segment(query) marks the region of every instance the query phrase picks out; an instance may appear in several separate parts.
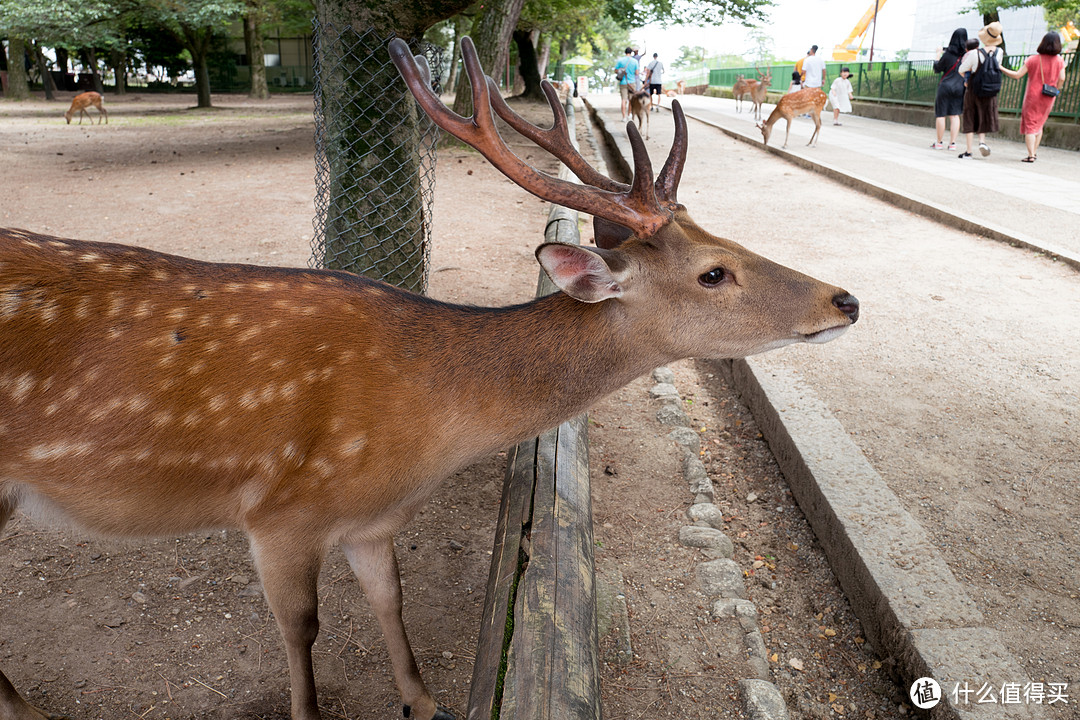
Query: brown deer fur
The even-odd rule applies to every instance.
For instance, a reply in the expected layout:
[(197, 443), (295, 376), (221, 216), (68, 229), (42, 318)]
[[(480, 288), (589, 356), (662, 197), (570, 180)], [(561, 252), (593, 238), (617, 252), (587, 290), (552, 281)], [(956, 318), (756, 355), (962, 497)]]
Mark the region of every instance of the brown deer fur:
[[(318, 632), (316, 579), (329, 548), (341, 545), (380, 622), (408, 717), (448, 719), (422, 681), (401, 620), (401, 590), (392, 539), (445, 476), (476, 460), (555, 425), (656, 366), (689, 356), (738, 357), (796, 342), (826, 342), (858, 319), (857, 301), (843, 290), (783, 267), (698, 227), (674, 198), (685, 155), (685, 119), (675, 101), (676, 144), (655, 183), (641, 136), (629, 125), (635, 156), (635, 183), (625, 187), (588, 169), (563, 139), (545, 135), (561, 129), (558, 103), (553, 131), (530, 130), (592, 185), (558, 184), (514, 163), (494, 129), (491, 110), (520, 121), (489, 100), (472, 44), (462, 41), (477, 110), (472, 120), (461, 121), (438, 103), (403, 42), (391, 43), (391, 53), (418, 100), (441, 127), (471, 140), (517, 183), (542, 196), (565, 194), (567, 201), (638, 229), (610, 250), (545, 243), (536, 257), (562, 293), (508, 308), (461, 307), (436, 301), (343, 272), (207, 263), (129, 246), (61, 239), (17, 230), (0, 231), (0, 528), (18, 507), (46, 509), (93, 533), (115, 536), (173, 535), (207, 528), (239, 528), (247, 534), (267, 600), (283, 636), (289, 666), (292, 720), (320, 718), (310, 652)], [(0, 672), (0, 719), (41, 720), (42, 712), (30, 707)]]
[(828, 98), (820, 88), (806, 88), (782, 96), (767, 120), (763, 123), (757, 124), (763, 135), (763, 144), (768, 145), (773, 125), (782, 118), (786, 119), (787, 123), (784, 142), (782, 147), (786, 147), (793, 118), (804, 113), (809, 113), (815, 124), (815, 129), (807, 146), (815, 145), (821, 128), (821, 122), (820, 115)]

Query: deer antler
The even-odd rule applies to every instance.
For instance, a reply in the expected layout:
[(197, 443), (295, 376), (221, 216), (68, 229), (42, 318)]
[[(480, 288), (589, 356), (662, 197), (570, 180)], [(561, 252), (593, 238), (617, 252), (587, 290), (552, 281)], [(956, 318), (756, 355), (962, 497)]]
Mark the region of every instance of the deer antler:
[[(661, 205), (654, 190), (651, 163), (640, 135), (632, 123), (628, 123), (628, 132), (634, 156), (634, 179), (629, 189), (606, 178), (602, 182), (603, 187), (573, 183), (550, 176), (531, 167), (513, 153), (499, 135), (491, 111), (498, 106), (488, 85), (471, 39), (462, 38), (462, 55), (472, 89), (474, 112), (471, 119), (458, 115), (445, 106), (431, 90), (426, 62), (422, 57), (414, 58), (403, 39), (393, 39), (389, 46), (390, 55), (418, 103), (438, 126), (480, 151), (494, 166), (519, 186), (540, 198), (606, 219), (627, 228), (639, 236), (651, 236), (672, 219), (671, 211)], [(568, 159), (580, 168), (588, 164), (574, 159), (564, 119), (560, 128), (559, 121), (547, 132), (533, 126), (525, 135), (560, 159)], [(676, 186), (681, 165), (662, 176), (664, 188), (672, 185), (670, 176), (674, 176)], [(591, 168), (585, 175), (591, 180), (604, 177)], [(518, 117), (521, 126), (529, 125)]]
[[(567, 166), (583, 183), (614, 192), (626, 192), (630, 186), (611, 179), (596, 171), (577, 151), (570, 142), (566, 116), (554, 87), (545, 79), (541, 85), (553, 113), (553, 126), (545, 131), (530, 123), (512, 110), (498, 92), (493, 80), (488, 78), (491, 104), (496, 114), (520, 134), (551, 153)], [(671, 150), (663, 168), (654, 185), (654, 190), (659, 200), (674, 203), (686, 156), (687, 144), (687, 128), (683, 111), (679, 102), (675, 100), (672, 104), (672, 111), (675, 123), (675, 136)]]

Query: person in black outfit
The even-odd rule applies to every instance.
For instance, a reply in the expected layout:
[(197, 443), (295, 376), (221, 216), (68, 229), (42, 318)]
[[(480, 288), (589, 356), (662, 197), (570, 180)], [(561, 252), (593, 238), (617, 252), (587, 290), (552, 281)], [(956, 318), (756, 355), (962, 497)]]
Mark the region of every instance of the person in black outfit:
[(949, 120), (950, 141), (948, 150), (956, 150), (956, 141), (960, 128), (960, 117), (963, 111), (964, 81), (958, 72), (958, 68), (965, 53), (968, 37), (966, 28), (958, 28), (953, 33), (949, 43), (933, 66), (935, 72), (942, 74), (935, 96), (935, 108), (936, 142), (930, 146), (934, 149), (944, 149), (943, 140), (947, 117)]

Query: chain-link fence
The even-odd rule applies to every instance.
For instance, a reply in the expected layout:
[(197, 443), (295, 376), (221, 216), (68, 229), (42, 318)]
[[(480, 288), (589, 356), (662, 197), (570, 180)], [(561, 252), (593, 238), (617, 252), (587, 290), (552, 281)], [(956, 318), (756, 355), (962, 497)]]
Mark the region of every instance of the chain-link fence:
[[(349, 270), (422, 293), (427, 289), (438, 128), (415, 105), (386, 49), (390, 38), (373, 31), (323, 25), (316, 18), (314, 30), (314, 82), (316, 150), (316, 191), (312, 266)], [(415, 54), (425, 54), (431, 67), (433, 87), (438, 94), (442, 65), (441, 48), (424, 42), (410, 43)]]

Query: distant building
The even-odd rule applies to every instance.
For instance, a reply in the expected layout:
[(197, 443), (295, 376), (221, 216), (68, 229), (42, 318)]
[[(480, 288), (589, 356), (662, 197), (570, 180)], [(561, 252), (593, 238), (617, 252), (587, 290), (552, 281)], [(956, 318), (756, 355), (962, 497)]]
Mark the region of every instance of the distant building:
[[(971, 0), (917, 0), (914, 28), (909, 59), (916, 60), (935, 59), (941, 47), (947, 45), (954, 30), (960, 27), (967, 28), (969, 37), (974, 37), (983, 24), (981, 14), (969, 10), (972, 4)], [(1004, 9), (999, 11), (1000, 20), (1003, 26), (1006, 50), (1010, 55), (1028, 55), (1033, 53), (1048, 29), (1042, 6), (1017, 9)]]

